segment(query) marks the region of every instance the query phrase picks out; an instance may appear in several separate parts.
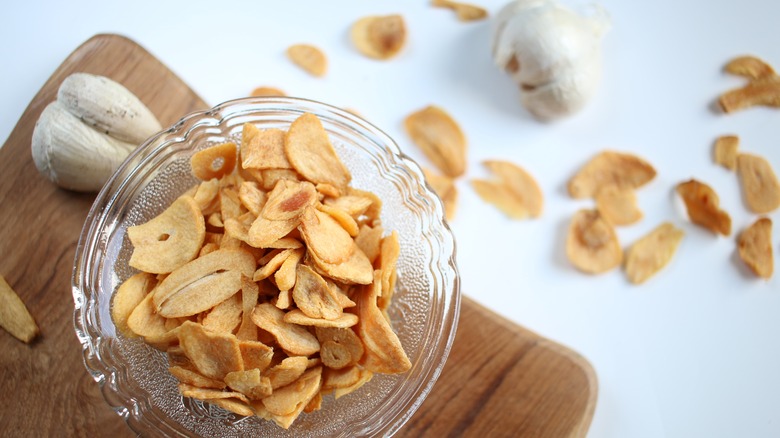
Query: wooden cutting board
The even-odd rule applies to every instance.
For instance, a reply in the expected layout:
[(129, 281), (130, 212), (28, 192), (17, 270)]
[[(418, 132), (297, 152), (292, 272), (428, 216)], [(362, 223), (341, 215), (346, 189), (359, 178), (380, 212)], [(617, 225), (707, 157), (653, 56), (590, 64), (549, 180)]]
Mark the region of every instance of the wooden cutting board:
[[(70, 286), (76, 244), (94, 195), (72, 193), (58, 188), (37, 173), (29, 150), (33, 126), (44, 107), (56, 98), (56, 92), (63, 79), (77, 70), (107, 76), (123, 84), (147, 104), (163, 125), (170, 125), (186, 113), (207, 108), (207, 104), (152, 55), (132, 41), (117, 35), (96, 35), (74, 51), (55, 72), (31, 102), (0, 152), (0, 272), (25, 302), (41, 328), (42, 335), (31, 345), (23, 344), (0, 329), (0, 392), (4, 400), (0, 415), (0, 436), (131, 436), (135, 435), (104, 401), (98, 386), (83, 366), (80, 346), (73, 328), (73, 303)], [(456, 338), (448, 362), (430, 395), (397, 436), (468, 436), (585, 437), (594, 411), (598, 384), (592, 367), (579, 354), (516, 325), (465, 297)]]

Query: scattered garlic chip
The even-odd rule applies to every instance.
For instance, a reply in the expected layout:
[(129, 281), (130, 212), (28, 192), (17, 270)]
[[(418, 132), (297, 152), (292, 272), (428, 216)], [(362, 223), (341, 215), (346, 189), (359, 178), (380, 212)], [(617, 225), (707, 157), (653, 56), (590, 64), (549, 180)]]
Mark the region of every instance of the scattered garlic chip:
[(325, 75), (327, 68), (327, 57), (320, 49), (312, 45), (304, 44), (297, 44), (289, 47), (286, 52), (289, 59), (294, 63), (312, 75), (320, 77)]
[(652, 180), (656, 174), (655, 169), (646, 161), (632, 154), (609, 151), (605, 151), (598, 154), (585, 164), (575, 176), (568, 182), (568, 190), (573, 199), (594, 198), (602, 188), (609, 186), (615, 186), (621, 189), (637, 189)]
[(719, 198), (716, 192), (712, 188), (705, 184), (693, 179), (692, 180), (678, 184), (676, 188), (677, 193), (681, 196), (685, 204), (688, 215), (691, 221), (696, 224), (704, 227), (715, 233), (727, 236), (731, 234), (731, 219), (727, 212), (719, 208)]
[(484, 8), (474, 5), (447, 0), (433, 0), (432, 5), (436, 7), (440, 7), (452, 9), (456, 14), (459, 20), (465, 22), (481, 20), (487, 17), (488, 13)]
[(278, 96), (286, 96), (286, 93), (279, 88), (266, 86), (262, 86), (254, 89), (250, 94), (251, 97), (257, 97)]
[(405, 23), (402, 16), (397, 15), (379, 16), (371, 16), (362, 18), (355, 22), (351, 29), (351, 40), (360, 53), (368, 57), (380, 60), (385, 60), (393, 57), (398, 54), (405, 44), (407, 35)]
[(434, 106), (429, 106), (407, 116), (404, 123), (407, 132), (413, 141), (436, 167), (447, 176), (454, 178), (463, 174), (466, 169), (466, 139), (460, 127), (454, 119), (441, 108)]
[(440, 198), (444, 206), (446, 220), (453, 220), (457, 210), (458, 193), (453, 178), (435, 173), (429, 169), (422, 169), (426, 180), (434, 191)]
[(132, 226), (127, 229), (127, 234), (134, 248), (129, 261), (129, 266), (143, 271), (157, 274), (164, 273), (169, 273), (193, 259), (197, 256), (205, 238), (205, 223), (199, 207), (193, 198), (185, 195), (177, 199), (162, 213), (144, 224)]
[(525, 219), (529, 217), (529, 213), (527, 208), (522, 203), (510, 190), (510, 189), (501, 183), (489, 180), (473, 179), (471, 181), (472, 187), (480, 198), (487, 203), (492, 204), (511, 219)]
[(734, 135), (726, 135), (717, 138), (714, 145), (714, 159), (716, 163), (730, 170), (735, 170), (737, 165), (737, 160), (739, 145), (739, 137)]
[(630, 282), (634, 284), (641, 284), (665, 267), (673, 257), (685, 233), (670, 223), (666, 222), (658, 226), (648, 234), (636, 241), (627, 252), (625, 270)]
[(498, 160), (486, 160), (482, 164), (498, 178), (501, 183), (511, 192), (527, 212), (527, 216), (535, 218), (541, 215), (543, 208), (543, 194), (535, 179), (526, 171), (522, 168), (511, 162)]
[(740, 56), (728, 62), (724, 68), (725, 71), (732, 74), (742, 76), (751, 79), (758, 79), (776, 75), (774, 69), (764, 61), (754, 56)]
[(769, 162), (764, 158), (759, 156), (742, 153), (737, 156), (737, 172), (741, 183), (743, 195), (746, 202), (751, 211), (761, 214), (772, 212), (780, 206), (780, 183)]
[(607, 186), (598, 192), (596, 196), (596, 206), (601, 215), (611, 223), (617, 226), (624, 225), (631, 225), (641, 220), (643, 216), (642, 212), (638, 209), (635, 192), (629, 189), (621, 189), (616, 186)]
[(623, 252), (613, 227), (601, 216), (597, 210), (590, 210), (584, 209), (577, 212), (572, 219), (569, 228), (566, 244), (567, 256), (574, 266), (583, 272), (591, 274), (603, 273), (619, 266), (623, 258)]
[(738, 251), (741, 258), (750, 269), (759, 277), (766, 279), (772, 278), (773, 269), (772, 228), (772, 222), (770, 218), (764, 217), (759, 219), (744, 231), (741, 234), (738, 241)]
[(747, 84), (741, 88), (735, 89), (722, 94), (719, 99), (719, 103), (724, 112), (729, 113), (759, 105), (773, 107), (780, 107), (780, 76), (775, 73), (772, 67), (762, 60), (751, 56), (743, 56), (730, 61), (725, 68), (727, 72), (745, 77), (749, 80)]
[(35, 321), (24, 304), (16, 293), (7, 282), (4, 277), (0, 275), (0, 326), (22, 342), (29, 343), (39, 334), (39, 329)]

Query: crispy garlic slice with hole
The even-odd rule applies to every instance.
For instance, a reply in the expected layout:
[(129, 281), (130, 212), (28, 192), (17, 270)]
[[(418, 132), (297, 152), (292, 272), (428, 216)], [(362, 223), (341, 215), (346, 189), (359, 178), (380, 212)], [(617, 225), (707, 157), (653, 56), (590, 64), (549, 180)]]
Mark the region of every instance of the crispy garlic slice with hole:
[(238, 153), (236, 143), (228, 142), (212, 146), (197, 152), (191, 157), (191, 166), (193, 174), (198, 178), (204, 181), (210, 180), (213, 178), (221, 178), (231, 173), (235, 167)]
[(676, 190), (683, 200), (690, 220), (694, 223), (708, 229), (713, 232), (725, 236), (729, 236), (731, 232), (731, 219), (728, 213), (719, 208), (719, 198), (717, 194), (711, 187), (704, 183), (692, 179), (688, 181), (678, 184)]
[(739, 137), (734, 135), (725, 135), (717, 138), (714, 145), (714, 161), (729, 170), (735, 170), (737, 165), (737, 160), (739, 145)]
[(198, 258), (184, 265), (172, 272), (157, 286), (151, 295), (153, 299), (155, 308), (159, 315), (170, 318), (175, 317), (191, 316), (204, 311), (210, 309), (235, 294), (241, 287), (241, 275), (250, 276), (255, 272), (255, 260), (252, 254), (240, 249), (221, 249)]
[(144, 224), (132, 226), (127, 229), (127, 234), (133, 246), (133, 250), (129, 262), (130, 266), (142, 271), (156, 274), (169, 273), (195, 258), (198, 254), (205, 238), (205, 223), (200, 208), (193, 198), (188, 196), (184, 196), (177, 199), (162, 213)]
[(660, 225), (632, 245), (627, 254), (625, 270), (630, 282), (636, 284), (643, 283), (662, 269), (670, 262), (684, 236), (684, 232), (670, 223), (666, 222)]
[(742, 153), (737, 156), (737, 171), (740, 181), (744, 198), (751, 211), (760, 214), (770, 213), (780, 207), (780, 183), (769, 162), (764, 158), (759, 156)]
[(362, 18), (355, 22), (352, 26), (350, 35), (353, 43), (359, 52), (368, 57), (379, 60), (387, 60), (397, 55), (405, 45), (407, 34), (406, 26), (402, 15), (394, 14), (396, 15), (378, 16), (370, 16)]
[(324, 76), (327, 70), (327, 58), (324, 52), (317, 47), (309, 44), (296, 44), (289, 47), (286, 51), (287, 57), (296, 65), (313, 76), (320, 77)]
[(284, 130), (273, 128), (261, 130), (251, 123), (247, 123), (243, 125), (241, 151), (241, 159), (242, 167), (246, 169), (252, 168), (257, 169), (291, 169), (292, 167), (285, 154), (285, 150), (284, 143), (286, 134)]
[(290, 125), (285, 138), (284, 150), (288, 160), (296, 171), (313, 184), (328, 183), (341, 190), (345, 190), (351, 179), (351, 174), (345, 165), (341, 162), (332, 145), (328, 135), (319, 118), (313, 114), (307, 113), (299, 117)]
[(207, 377), (223, 380), (228, 373), (235, 371), (242, 371), (244, 367), (238, 340), (234, 335), (228, 334), (211, 332), (199, 324), (189, 321), (185, 321), (178, 330), (179, 344), (185, 354), (190, 360), (199, 373)]
[(623, 252), (612, 225), (603, 218), (597, 210), (582, 209), (576, 212), (570, 223), (566, 244), (567, 256), (574, 266), (583, 272), (591, 274), (600, 274), (616, 268), (621, 264), (623, 257)]
[(355, 327), (355, 332), (363, 343), (365, 349), (361, 364), (364, 368), (373, 372), (392, 374), (407, 372), (411, 367), (411, 363), (402, 346), (400, 341), (383, 313), (377, 305), (377, 300), (382, 288), (381, 273), (375, 272), (372, 284), (359, 287), (356, 292), (354, 299), (357, 305), (354, 311), (358, 318), (358, 322)]
[(457, 122), (444, 110), (436, 106), (428, 106), (407, 116), (404, 123), (407, 132), (410, 137), (423, 153), (441, 172), (450, 177), (455, 178), (462, 175), (466, 169), (466, 159), (467, 145), (466, 138)]
[(570, 195), (575, 199), (592, 198), (596, 196), (600, 190), (607, 186), (615, 186), (621, 189), (637, 189), (655, 178), (656, 171), (649, 163), (635, 155), (612, 151), (604, 151), (591, 158), (569, 181), (567, 187)]
[(600, 190), (596, 197), (596, 206), (601, 215), (611, 223), (617, 226), (634, 224), (642, 219), (643, 214), (639, 209), (637, 205), (636, 195), (634, 191), (630, 189), (622, 189), (615, 186), (608, 186)]
[[(351, 328), (335, 328), (315, 327), (315, 333), (322, 346), (322, 350), (335, 348), (329, 344), (335, 344), (341, 347), (339, 356), (345, 356), (342, 354), (345, 350), (348, 356), (348, 360), (342, 365), (338, 369), (357, 364), (364, 354), (364, 348), (360, 339)], [(323, 362), (327, 367), (337, 369), (329, 358), (325, 358), (321, 350), (321, 355)], [(328, 344), (327, 348), (324, 344)]]
[(751, 270), (759, 277), (765, 279), (769, 279), (773, 274), (772, 224), (772, 220), (766, 217), (762, 217), (755, 222), (741, 233), (738, 242), (738, 250), (740, 257)]
[(320, 345), (316, 337), (303, 327), (296, 324), (288, 323), (284, 321), (285, 312), (277, 308), (273, 304), (267, 303), (257, 304), (251, 315), (252, 320), (257, 326), (273, 335), (281, 348), (291, 355), (309, 356), (319, 351)]

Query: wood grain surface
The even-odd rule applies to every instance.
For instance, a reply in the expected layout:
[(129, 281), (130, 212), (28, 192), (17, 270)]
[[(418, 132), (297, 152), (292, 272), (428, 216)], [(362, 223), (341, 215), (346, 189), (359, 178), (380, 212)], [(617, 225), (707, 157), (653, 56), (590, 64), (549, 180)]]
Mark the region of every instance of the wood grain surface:
[[(109, 436), (116, 438), (135, 435), (103, 400), (99, 386), (83, 367), (81, 348), (73, 328), (73, 301), (70, 288), (75, 251), (81, 228), (95, 195), (79, 194), (57, 188), (37, 172), (30, 153), (30, 142), (34, 124), (44, 107), (56, 98), (56, 90), (64, 78), (77, 71), (104, 75), (124, 84), (154, 112), (163, 125), (169, 125), (188, 112), (208, 108), (205, 102), (151, 54), (127, 38), (115, 35), (96, 35), (74, 51), (53, 74), (27, 108), (0, 152), (0, 272), (23, 299), (41, 328), (41, 336), (29, 346), (0, 331), (0, 394), (4, 395), (0, 416), (0, 436)], [(397, 436), (468, 436), (577, 437), (586, 435), (595, 407), (597, 384), (592, 367), (578, 354), (495, 315), (472, 300), (464, 298), (459, 327), (449, 360), (431, 394)]]

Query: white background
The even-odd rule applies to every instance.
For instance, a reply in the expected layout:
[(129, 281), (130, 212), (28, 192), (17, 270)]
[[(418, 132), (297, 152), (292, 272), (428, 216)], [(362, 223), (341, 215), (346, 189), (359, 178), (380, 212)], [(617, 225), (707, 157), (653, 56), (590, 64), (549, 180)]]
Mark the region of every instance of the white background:
[[(755, 280), (735, 255), (736, 234), (757, 218), (743, 205), (736, 176), (711, 162), (712, 143), (717, 136), (733, 132), (742, 138), (741, 150), (762, 154), (780, 171), (780, 110), (758, 108), (726, 116), (710, 109), (718, 94), (743, 83), (721, 72), (726, 60), (751, 52), (780, 67), (780, 2), (773, 0), (669, 0), (635, 1), (602, 0), (614, 23), (604, 42), (605, 76), (598, 94), (582, 113), (564, 121), (546, 125), (531, 119), (518, 103), (514, 84), (491, 64), (489, 20), (470, 24), (459, 23), (450, 11), (430, 7), (426, 1), (188, 2), (147, 1), (117, 2), (7, 2), (0, 18), (0, 139), (4, 140), (38, 89), (72, 50), (95, 33), (110, 32), (129, 36), (156, 55), (210, 104), (246, 95), (257, 85), (274, 85), (292, 94), (353, 108), (394, 137), (406, 152), (426, 164), (401, 127), (404, 116), (431, 103), (443, 107), (459, 121), (469, 139), (469, 173), (457, 183), (461, 194), (459, 212), (452, 224), (457, 240), (464, 293), (518, 323), (581, 352), (595, 367), (599, 381), (599, 397), (590, 437), (780, 437), (780, 273), (769, 281)], [(638, 224), (617, 230), (624, 247), (665, 220), (684, 228), (686, 236), (670, 266), (643, 286), (630, 286), (621, 270), (594, 277), (579, 273), (565, 260), (564, 237), (570, 215), (592, 203), (568, 198), (565, 182), (590, 156), (606, 148), (634, 152), (654, 164), (658, 177), (637, 193), (645, 218)], [(488, 158), (512, 159), (536, 176), (547, 198), (542, 218), (532, 221), (511, 221), (476, 197), (467, 179), (486, 175), (479, 162)], [(348, 26), (360, 16), (389, 13), (403, 13), (409, 29), (409, 43), (398, 57), (386, 63), (366, 59), (355, 52), (348, 41)], [(735, 234), (719, 238), (688, 223), (672, 187), (692, 176), (708, 183), (720, 194), (722, 206), (732, 214)], [(312, 78), (290, 64), (283, 53), (288, 44), (314, 42), (328, 54), (331, 64), (326, 78)], [(480, 0), (494, 16), (504, 1)], [(780, 234), (776, 229), (772, 244), (777, 258)], [(780, 223), (779, 212), (770, 215)]]

